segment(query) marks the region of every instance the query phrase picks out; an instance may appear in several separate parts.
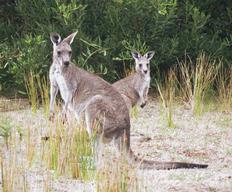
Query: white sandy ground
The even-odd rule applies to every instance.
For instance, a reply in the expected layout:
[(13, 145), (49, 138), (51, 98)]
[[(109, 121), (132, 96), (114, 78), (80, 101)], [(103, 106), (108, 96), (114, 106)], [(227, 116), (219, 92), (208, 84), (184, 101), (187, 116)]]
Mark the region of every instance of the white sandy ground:
[[(206, 169), (183, 169), (166, 171), (148, 170), (137, 170), (137, 176), (141, 191), (154, 192), (152, 191), (162, 192), (171, 191), (202, 192), (207, 191), (214, 192), (218, 191), (223, 192), (232, 192), (232, 112), (208, 112), (197, 118), (192, 115), (191, 111), (179, 106), (176, 107), (174, 118), (175, 128), (168, 128), (163, 117), (161, 105), (156, 101), (150, 100), (149, 104), (143, 109), (139, 109), (137, 117), (132, 118), (131, 139), (132, 150), (138, 155), (147, 159), (167, 161), (182, 161), (198, 163), (205, 163), (210, 166)], [(22, 159), (18, 159), (27, 169), (25, 174), (28, 181), (28, 186), (31, 192), (40, 192), (45, 191), (46, 182), (49, 182), (49, 191), (62, 192), (96, 191), (94, 182), (84, 182), (72, 179), (66, 176), (58, 177), (56, 176), (51, 178), (51, 171), (46, 169), (36, 157), (32, 166), (29, 166), (23, 157), (25, 153), (24, 149), (20, 149)], [(40, 111), (35, 114), (31, 113), (30, 108), (18, 111), (0, 112), (0, 117), (10, 117), (15, 125), (19, 126), (26, 130), (28, 127), (33, 128), (41, 137), (49, 122), (45, 119)], [(0, 144), (4, 141), (0, 136)], [(40, 137), (35, 139), (39, 141)]]

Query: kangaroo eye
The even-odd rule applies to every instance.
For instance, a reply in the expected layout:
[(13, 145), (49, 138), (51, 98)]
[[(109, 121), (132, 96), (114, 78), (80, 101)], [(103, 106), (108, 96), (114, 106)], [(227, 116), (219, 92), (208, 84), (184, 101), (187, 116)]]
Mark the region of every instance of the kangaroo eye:
[(142, 68), (142, 64), (139, 64), (139, 67)]
[(69, 51), (69, 55), (73, 54), (72, 53), (72, 51)]
[(57, 51), (58, 58), (60, 55), (61, 57), (61, 51)]
[(147, 64), (147, 68), (149, 66), (148, 62)]

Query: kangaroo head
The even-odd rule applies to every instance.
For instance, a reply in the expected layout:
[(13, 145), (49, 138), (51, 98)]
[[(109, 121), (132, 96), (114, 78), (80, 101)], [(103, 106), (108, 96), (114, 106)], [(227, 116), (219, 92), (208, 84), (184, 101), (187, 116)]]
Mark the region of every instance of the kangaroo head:
[(136, 65), (135, 66), (136, 72), (141, 74), (144, 75), (149, 74), (150, 72), (150, 61), (154, 55), (154, 51), (150, 51), (146, 53), (146, 54), (142, 56), (141, 54), (136, 51), (132, 51), (132, 56), (135, 60)]
[(50, 34), (50, 38), (53, 44), (53, 59), (55, 59), (56, 63), (61, 67), (67, 67), (71, 61), (72, 51), (71, 46), (70, 46), (73, 41), (75, 36), (76, 36), (77, 32), (71, 34), (67, 37), (65, 39), (61, 40), (61, 36), (57, 33), (54, 32)]

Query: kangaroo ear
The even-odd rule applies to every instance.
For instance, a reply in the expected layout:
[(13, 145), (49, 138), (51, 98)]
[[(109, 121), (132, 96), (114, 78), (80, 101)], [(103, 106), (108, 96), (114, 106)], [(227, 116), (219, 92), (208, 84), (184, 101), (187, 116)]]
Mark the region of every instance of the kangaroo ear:
[(67, 42), (69, 45), (73, 42), (74, 38), (76, 35), (78, 31), (75, 32), (71, 34), (63, 40), (63, 42)]
[(155, 52), (154, 51), (151, 51), (147, 52), (144, 56), (149, 60), (151, 60), (154, 55)]
[(132, 51), (131, 53), (133, 58), (136, 60), (140, 59), (141, 58), (141, 54), (136, 51)]
[(61, 41), (61, 36), (57, 33), (56, 32), (52, 32), (51, 34), (50, 32), (50, 38), (52, 42), (54, 45), (58, 45)]

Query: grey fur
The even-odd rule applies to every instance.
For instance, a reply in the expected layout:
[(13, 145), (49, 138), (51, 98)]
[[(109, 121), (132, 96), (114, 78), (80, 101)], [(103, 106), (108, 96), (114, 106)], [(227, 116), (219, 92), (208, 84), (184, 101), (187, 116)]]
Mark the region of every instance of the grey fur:
[(130, 108), (136, 105), (137, 104), (143, 107), (147, 104), (148, 97), (148, 93), (150, 86), (150, 61), (152, 58), (154, 54), (153, 50), (148, 52), (143, 56), (139, 53), (136, 51), (132, 51), (132, 56), (135, 60), (135, 70), (136, 72), (114, 83), (113, 85), (123, 96), (125, 100), (128, 107)]
[(97, 135), (102, 137), (102, 142), (107, 143), (113, 140), (115, 140), (120, 151), (124, 149), (129, 160), (139, 164), (141, 163), (142, 168), (170, 169), (173, 168), (195, 168), (193, 167), (203, 168), (207, 166), (205, 165), (182, 163), (176, 163), (168, 162), (166, 163), (150, 161), (140, 159), (135, 156), (130, 147), (130, 122), (129, 111), (120, 93), (111, 85), (101, 78), (78, 67), (71, 63), (71, 57), (70, 53), (71, 49), (70, 45), (75, 37), (76, 33), (70, 35), (62, 41), (59, 41), (60, 37), (57, 33), (51, 33), (51, 39), (53, 43), (53, 62), (50, 68), (51, 94), (50, 109), (51, 117), (54, 117), (54, 100), (59, 89), (65, 104), (63, 111), (65, 115), (68, 109), (76, 115), (77, 119), (83, 113), (84, 113), (89, 134), (91, 134), (95, 127), (94, 125), (96, 121), (99, 123), (100, 127), (97, 131)]

